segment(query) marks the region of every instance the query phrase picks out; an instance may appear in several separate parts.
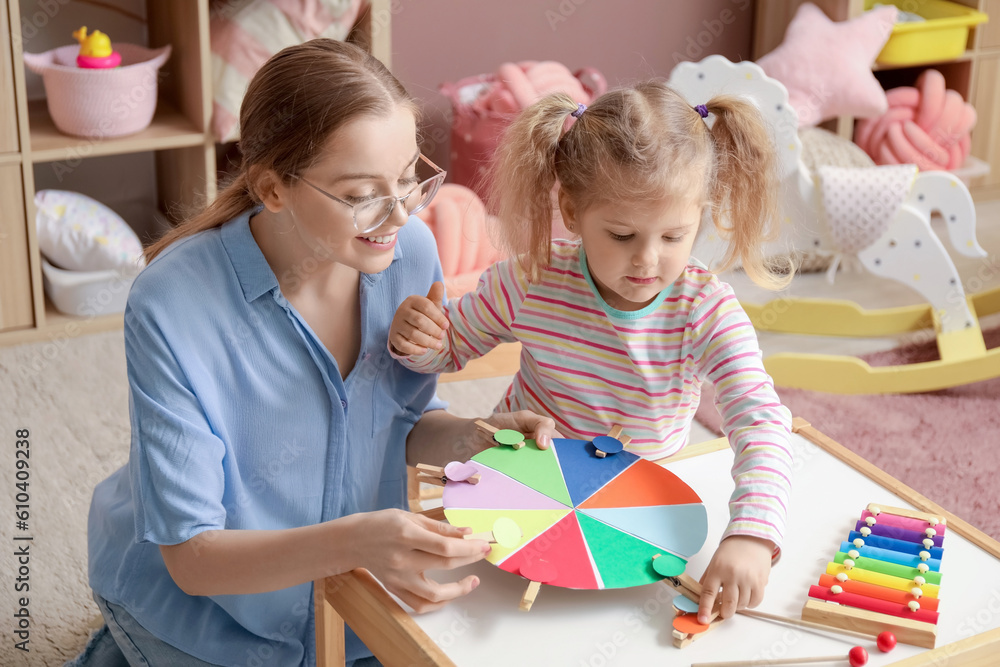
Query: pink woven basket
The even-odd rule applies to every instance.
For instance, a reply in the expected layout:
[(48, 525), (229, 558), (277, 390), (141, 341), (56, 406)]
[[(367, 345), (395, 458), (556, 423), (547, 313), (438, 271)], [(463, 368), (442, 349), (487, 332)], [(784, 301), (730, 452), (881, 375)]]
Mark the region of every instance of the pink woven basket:
[(47, 98), (48, 109), (55, 125), (61, 132), (72, 135), (98, 139), (133, 134), (149, 126), (156, 108), (158, 69), (170, 58), (171, 46), (153, 49), (127, 43), (115, 43), (112, 48), (122, 55), (122, 66), (112, 69), (85, 69), (76, 67), (76, 57), (79, 52), (79, 45), (68, 45), (37, 54), (24, 53), (23, 58), (28, 68), (42, 76)]

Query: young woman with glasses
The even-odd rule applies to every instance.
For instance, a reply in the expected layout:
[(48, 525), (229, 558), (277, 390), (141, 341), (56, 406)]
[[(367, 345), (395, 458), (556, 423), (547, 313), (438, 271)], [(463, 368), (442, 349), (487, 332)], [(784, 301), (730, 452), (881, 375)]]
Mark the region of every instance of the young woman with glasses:
[[(426, 570), (455, 568), (484, 558), (489, 544), (461, 537), (469, 531), (402, 511), (406, 506), (406, 462), (444, 463), (488, 444), (471, 422), (448, 415), (435, 395), (436, 377), (411, 372), (393, 361), (385, 348), (391, 317), (404, 298), (442, 279), (432, 235), (414, 215), (431, 201), (445, 174), (417, 152), (415, 101), (378, 61), (352, 45), (320, 39), (286, 49), (265, 63), (248, 86), (240, 117), (242, 163), (238, 175), (203, 212), (175, 229), (147, 250), (149, 266), (135, 279), (124, 320), (132, 433), (129, 463), (96, 486), (89, 516), (89, 580), (106, 621), (74, 665), (315, 665), (312, 581), (363, 566), (415, 611), (432, 610), (476, 588), (476, 576), (443, 585), (424, 576)], [(551, 438), (554, 422), (528, 412), (491, 416), (496, 425)], [(349, 663), (376, 664), (367, 648), (348, 629), (346, 647)]]

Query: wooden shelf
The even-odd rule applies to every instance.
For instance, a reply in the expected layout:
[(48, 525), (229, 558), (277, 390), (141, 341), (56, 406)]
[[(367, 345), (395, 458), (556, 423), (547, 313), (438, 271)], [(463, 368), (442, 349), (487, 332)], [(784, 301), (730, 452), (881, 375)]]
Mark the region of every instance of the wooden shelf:
[(56, 310), (47, 296), (44, 301), (45, 305), (44, 323), (38, 326), (0, 331), (0, 346), (16, 345), (24, 343), (45, 341), (46, 340), (55, 341), (87, 334), (121, 329), (123, 325), (123, 313), (91, 317), (79, 317), (65, 314)]
[[(102, 161), (126, 154), (152, 153), (155, 178), (155, 209), (169, 217), (174, 213), (180, 216), (199, 208), (216, 195), (215, 141), (210, 128), (212, 110), (211, 49), (209, 34), (210, 0), (136, 0), (145, 4), (148, 47), (172, 45), (172, 55), (162, 69), (156, 113), (149, 128), (129, 136), (100, 139), (66, 136), (55, 127), (44, 100), (29, 103), (22, 52), (20, 1), (0, 0), (0, 210), (0, 265), (0, 346), (51, 340), (122, 328), (122, 314), (94, 317), (74, 317), (57, 312), (44, 294), (41, 259), (34, 221), (37, 170), (33, 166), (97, 157)], [(367, 0), (367, 7), (355, 27), (354, 37), (388, 66), (391, 52), (389, 0)], [(81, 178), (74, 190), (88, 194), (94, 179)]]
[[(873, 64), (872, 71), (884, 89), (913, 85), (921, 72), (927, 69), (936, 69), (944, 75), (947, 89), (955, 90), (976, 109), (978, 119), (971, 137), (971, 156), (995, 166), (1000, 164), (1000, 99), (996, 93), (1000, 70), (1000, 0), (951, 0), (958, 4), (993, 16), (992, 21), (971, 27), (963, 53), (953, 59), (900, 66)], [(751, 57), (755, 61), (782, 43), (788, 25), (798, 9), (806, 0), (756, 0), (754, 16), (754, 34)], [(812, 0), (832, 21), (844, 21), (862, 15), (866, 3), (862, 0)], [(970, 191), (977, 201), (997, 198), (1000, 194), (1000, 170), (994, 167), (988, 175), (976, 177)], [(842, 116), (825, 122), (820, 125), (847, 140), (853, 139), (854, 117)]]
[(50, 300), (46, 296), (45, 303), (45, 325), (41, 328), (44, 333), (51, 335), (67, 335), (71, 336), (87, 333), (92, 333), (112, 330), (123, 326), (123, 313), (95, 316), (77, 316), (65, 314), (57, 310)]
[(137, 134), (105, 139), (94, 139), (69, 136), (59, 131), (52, 120), (44, 100), (29, 103), (29, 123), (31, 148), (30, 159), (34, 162), (45, 162), (88, 157), (201, 146), (205, 145), (205, 133), (198, 130), (194, 123), (178, 111), (166, 100), (160, 98), (151, 125)]

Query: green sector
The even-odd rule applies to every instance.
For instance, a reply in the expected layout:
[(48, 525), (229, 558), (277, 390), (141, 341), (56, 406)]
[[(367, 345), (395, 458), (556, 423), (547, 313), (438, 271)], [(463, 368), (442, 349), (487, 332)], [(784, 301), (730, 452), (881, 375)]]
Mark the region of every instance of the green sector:
[(573, 505), (553, 449), (539, 450), (534, 440), (528, 439), (525, 446), (517, 450), (506, 446), (496, 446), (479, 453), (472, 457), (477, 462), (490, 467), (569, 507)]
[(671, 572), (673, 576), (683, 573), (686, 561), (655, 546), (612, 527), (577, 511), (576, 515), (593, 558), (606, 588), (622, 588), (643, 585), (660, 581), (664, 578), (654, 570), (652, 561), (655, 555), (660, 554), (659, 558), (669, 559), (671, 567), (660, 569)]

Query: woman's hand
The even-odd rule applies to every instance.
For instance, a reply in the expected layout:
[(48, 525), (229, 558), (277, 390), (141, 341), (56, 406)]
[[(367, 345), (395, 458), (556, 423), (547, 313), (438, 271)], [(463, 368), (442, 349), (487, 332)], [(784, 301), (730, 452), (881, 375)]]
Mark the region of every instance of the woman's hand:
[[(551, 446), (553, 438), (563, 438), (556, 428), (554, 420), (549, 417), (543, 416), (528, 410), (523, 410), (510, 413), (496, 413), (482, 420), (500, 429), (512, 429), (521, 433), (528, 439), (534, 439), (539, 449), (547, 449)], [(496, 445), (490, 435), (477, 427), (479, 442), (482, 446), (477, 451)]]
[(721, 595), (722, 604), (720, 614), (725, 619), (730, 617), (739, 609), (758, 606), (762, 600), (765, 586), (768, 580), (774, 544), (768, 540), (747, 536), (735, 535), (722, 540), (701, 580), (703, 590), (699, 605), (698, 620), (704, 624), (709, 623), (716, 598)]
[(411, 295), (404, 300), (397, 310), (391, 324), (388, 339), (391, 351), (398, 356), (418, 355), (426, 352), (429, 348), (442, 349), (445, 332), (450, 325), (441, 305), (444, 297), (444, 287), (442, 282), (435, 282), (426, 297)]
[(469, 527), (457, 527), (416, 514), (394, 509), (390, 509), (361, 514), (350, 515), (358, 521), (352, 534), (354, 557), (357, 566), (366, 568), (392, 593), (418, 613), (432, 611), (472, 591), (479, 583), (478, 577), (471, 575), (453, 583), (439, 583), (425, 576), (426, 570), (449, 570), (476, 562), (484, 558), (490, 551), (489, 543), (481, 540), (466, 540), (462, 536), (472, 532)]

